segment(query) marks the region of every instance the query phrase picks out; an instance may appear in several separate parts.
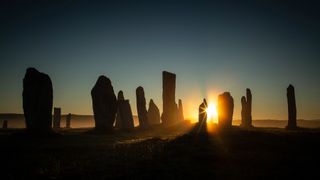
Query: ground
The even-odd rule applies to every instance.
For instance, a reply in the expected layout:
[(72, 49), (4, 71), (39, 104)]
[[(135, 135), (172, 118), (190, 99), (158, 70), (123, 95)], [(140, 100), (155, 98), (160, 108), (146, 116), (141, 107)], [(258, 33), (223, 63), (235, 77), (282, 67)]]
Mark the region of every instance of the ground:
[(209, 131), (199, 132), (196, 125), (179, 124), (173, 127), (166, 127), (156, 126), (149, 130), (136, 130), (132, 132), (115, 132), (111, 134), (96, 134), (87, 129), (81, 129), (59, 130), (59, 135), (51, 137), (30, 137), (16, 129), (0, 130), (0, 149), (1, 157), (0, 161), (1, 167), (0, 172), (3, 179), (36, 179), (40, 178), (53, 179), (68, 179), (72, 178), (83, 179), (205, 179), (282, 179), (295, 178), (308, 179), (312, 178), (319, 179), (320, 147), (320, 129), (308, 129), (288, 130), (276, 128), (265, 128), (243, 129), (236, 127), (222, 131), (213, 127)]

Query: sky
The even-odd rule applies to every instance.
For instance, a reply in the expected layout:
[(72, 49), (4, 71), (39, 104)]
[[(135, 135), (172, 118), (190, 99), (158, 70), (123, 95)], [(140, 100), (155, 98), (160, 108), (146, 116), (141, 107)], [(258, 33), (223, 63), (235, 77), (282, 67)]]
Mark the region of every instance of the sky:
[(133, 113), (136, 114), (135, 90), (139, 85), (144, 87), (147, 103), (152, 98), (162, 112), (162, 71), (166, 70), (177, 74), (177, 84), (176, 99), (183, 99), (186, 118), (197, 117), (198, 107), (204, 97), (215, 104), (218, 95), (228, 90), (234, 98), (235, 107), (234, 118), (238, 120), (241, 116), (241, 96), (245, 95), (245, 89), (250, 88), (253, 95), (253, 119), (287, 119), (286, 87), (291, 83), (295, 86), (298, 115), (298, 119), (320, 119), (320, 113), (320, 20), (320, 3), (316, 1), (288, 0), (247, 0), (242, 1), (230, 0), (211, 1), (191, 0), (126, 0), (104, 1), (64, 0), (22, 1), (8, 0), (0, 3), (0, 113), (22, 113), (22, 81), (27, 67), (34, 67), (50, 76), (53, 84), (54, 92), (54, 107), (62, 107), (62, 113), (93, 114), (90, 91), (99, 76), (104, 75), (110, 78), (116, 94), (119, 90), (123, 90), (125, 98), (130, 100)]

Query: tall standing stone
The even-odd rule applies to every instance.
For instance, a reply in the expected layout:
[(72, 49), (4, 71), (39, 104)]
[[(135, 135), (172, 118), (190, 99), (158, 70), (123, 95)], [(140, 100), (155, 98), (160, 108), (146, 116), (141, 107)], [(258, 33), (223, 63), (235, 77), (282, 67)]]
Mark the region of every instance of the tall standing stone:
[(151, 99), (149, 103), (148, 114), (148, 118), (150, 125), (158, 124), (162, 123), (160, 121), (160, 112), (158, 108), (152, 99)]
[(218, 96), (218, 123), (220, 127), (225, 128), (232, 127), (232, 122), (234, 106), (234, 102), (233, 98), (230, 94), (229, 92), (224, 92), (224, 93)]
[(162, 74), (163, 78), (163, 92), (162, 96), (163, 102), (163, 112), (161, 117), (163, 125), (164, 124), (172, 124), (176, 122), (177, 120), (177, 106), (175, 102), (175, 98), (176, 82), (176, 75), (172, 73), (164, 71), (163, 72)]
[(66, 117), (66, 128), (71, 128), (71, 120), (72, 116), (70, 112)]
[(183, 108), (182, 100), (180, 99), (179, 98), (178, 111), (178, 120), (180, 121), (184, 121), (184, 117)]
[(52, 117), (53, 95), (53, 90), (52, 83), (50, 77), (46, 74), (40, 72), (34, 68), (28, 68), (26, 72), (25, 76), (23, 80), (23, 107), (26, 124), (27, 131), (34, 133), (46, 133), (52, 131)]
[(54, 108), (54, 115), (53, 128), (55, 129), (59, 129), (60, 128), (61, 116), (61, 108)]
[(118, 104), (118, 108), (116, 118), (115, 127), (117, 128), (121, 128), (122, 126), (122, 122), (120, 112), (120, 108), (119, 106), (120, 102), (124, 101), (124, 98), (123, 91), (120, 90), (118, 93), (118, 98), (117, 100)]
[(240, 127), (246, 127), (244, 128), (252, 127), (252, 96), (251, 91), (248, 87), (246, 90), (246, 98), (244, 95), (241, 99), (241, 103), (242, 107), (241, 116), (242, 118)]
[(130, 100), (125, 100), (124, 96), (122, 91), (119, 91), (118, 96), (118, 108), (116, 122), (116, 128), (123, 130), (131, 130), (134, 128), (134, 124), (131, 107), (129, 101)]
[(296, 109), (295, 93), (294, 86), (290, 84), (287, 89), (287, 95), (288, 111), (288, 122), (287, 129), (293, 129), (297, 128)]
[(100, 131), (101, 130), (105, 131), (104, 130), (108, 131), (113, 129), (113, 125), (115, 121), (115, 118), (117, 110), (117, 101), (110, 79), (105, 76), (100, 76), (91, 91), (93, 109), (94, 115), (95, 125), (95, 129)]
[(200, 126), (204, 126), (206, 124), (207, 120), (207, 114), (206, 110), (208, 105), (207, 106), (207, 102), (206, 99), (203, 99), (203, 101), (199, 106), (198, 118), (199, 124)]
[(139, 126), (142, 128), (147, 128), (149, 126), (147, 114), (146, 103), (145, 95), (144, 90), (140, 85), (136, 90), (136, 99), (138, 115), (139, 122)]
[(123, 130), (130, 130), (134, 129), (134, 122), (131, 107), (129, 101), (130, 100), (122, 100), (124, 101), (120, 101), (118, 105), (119, 105), (119, 110), (120, 116), (122, 121), (120, 129), (121, 128)]

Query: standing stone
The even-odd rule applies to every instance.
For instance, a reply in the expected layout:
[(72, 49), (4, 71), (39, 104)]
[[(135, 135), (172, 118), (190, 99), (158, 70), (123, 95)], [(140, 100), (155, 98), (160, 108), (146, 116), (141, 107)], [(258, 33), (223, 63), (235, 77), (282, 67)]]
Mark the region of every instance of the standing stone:
[(175, 102), (175, 98), (176, 82), (176, 75), (172, 73), (164, 71), (163, 71), (162, 77), (163, 75), (163, 92), (162, 96), (163, 102), (163, 112), (161, 117), (163, 125), (164, 124), (172, 124), (176, 122), (177, 120), (177, 106)]
[(136, 90), (136, 99), (138, 115), (139, 122), (139, 126), (142, 128), (147, 128), (149, 126), (146, 107), (146, 102), (144, 90), (140, 85)]
[(116, 128), (123, 130), (131, 130), (134, 128), (134, 124), (131, 107), (129, 101), (130, 100), (125, 100), (124, 96), (122, 91), (119, 91), (118, 96), (118, 108), (116, 122)]
[(118, 104), (118, 108), (116, 118), (115, 127), (117, 128), (121, 128), (122, 126), (122, 122), (120, 113), (120, 109), (119, 105), (121, 101), (124, 101), (124, 98), (123, 91), (120, 90), (118, 93), (118, 101), (117, 99)]
[(70, 112), (66, 117), (66, 128), (71, 128), (71, 120), (72, 116)]
[(242, 105), (241, 114), (241, 125), (239, 126), (244, 127), (246, 127), (248, 123), (247, 119), (248, 121), (247, 114), (248, 114), (247, 111), (247, 104), (246, 97), (244, 96), (242, 96), (241, 101), (241, 107)]
[(26, 124), (27, 131), (33, 133), (47, 133), (52, 131), (52, 117), (53, 95), (53, 89), (51, 80), (49, 76), (36, 70), (35, 68), (28, 68), (26, 72), (25, 76), (23, 80), (23, 107)]
[(230, 94), (229, 92), (224, 92), (224, 93), (218, 96), (218, 123), (220, 127), (225, 128), (232, 127), (232, 120), (233, 116), (234, 102), (233, 98)]
[(241, 99), (241, 103), (242, 107), (241, 116), (242, 117), (241, 124), (240, 126), (243, 127), (247, 128), (249, 127), (253, 127), (252, 124), (252, 96), (251, 91), (248, 87), (246, 90), (246, 97), (243, 96)]
[(61, 108), (54, 108), (54, 117), (53, 128), (55, 129), (59, 129), (60, 128), (61, 116)]
[(113, 125), (115, 121), (115, 118), (117, 110), (117, 101), (110, 79), (105, 76), (100, 76), (91, 91), (93, 109), (94, 115), (95, 125), (95, 129), (100, 131), (101, 130), (105, 130), (109, 131), (113, 129)]
[(199, 106), (198, 120), (199, 122), (200, 127), (205, 125), (207, 121), (207, 114), (206, 109), (208, 105), (207, 106), (207, 102), (206, 99), (203, 99), (203, 101)]
[(6, 120), (3, 121), (3, 126), (2, 127), (3, 129), (7, 129), (8, 127), (8, 121)]
[(152, 99), (151, 99), (149, 103), (148, 114), (147, 113), (148, 117), (148, 118), (150, 125), (158, 124), (162, 123), (160, 121), (160, 112), (158, 108)]
[(182, 101), (183, 100), (179, 99), (178, 112), (178, 120), (180, 121), (184, 121), (183, 106)]
[(120, 101), (118, 105), (119, 105), (119, 110), (120, 116), (122, 121), (120, 129), (125, 130), (130, 130), (134, 129), (134, 122), (131, 107), (129, 101), (130, 100), (122, 100), (124, 101)]
[(296, 109), (295, 93), (294, 86), (290, 84), (287, 89), (287, 95), (288, 111), (288, 124), (286, 128), (289, 129), (293, 129), (297, 128)]

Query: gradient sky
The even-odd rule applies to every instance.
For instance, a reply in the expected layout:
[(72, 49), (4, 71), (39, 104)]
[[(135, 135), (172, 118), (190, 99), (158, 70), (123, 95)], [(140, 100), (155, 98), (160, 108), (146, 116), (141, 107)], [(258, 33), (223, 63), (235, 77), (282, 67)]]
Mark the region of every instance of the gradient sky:
[(271, 0), (263, 0), (239, 1), (235, 0), (207, 1), (170, 0), (160, 1), (151, 0), (81, 1), (66, 0), (62, 1), (15, 1), (9, 0), (0, 2), (0, 113), (22, 113), (22, 81), (27, 67), (34, 67), (50, 76), (54, 87), (54, 106), (62, 107), (62, 113), (92, 114), (90, 91), (99, 76), (103, 74), (109, 77), (112, 81), (115, 92), (123, 90), (126, 98), (130, 99), (132, 110), (136, 114), (135, 89), (139, 86), (144, 86), (147, 102), (152, 98), (162, 111), (162, 88), (161, 71), (166, 70), (177, 74), (177, 90), (176, 97), (183, 99), (186, 117), (196, 116), (198, 106), (204, 96), (215, 102), (217, 95), (225, 91), (230, 91), (235, 101), (235, 111), (234, 118), (240, 118), (241, 105), (240, 100), (247, 87), (251, 88), (253, 95), (253, 119), (287, 119), (286, 96), (286, 87), (291, 83), (295, 86), (298, 111), (298, 118), (309, 119), (320, 118), (320, 11), (320, 5), (317, 1)]

